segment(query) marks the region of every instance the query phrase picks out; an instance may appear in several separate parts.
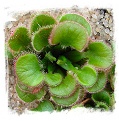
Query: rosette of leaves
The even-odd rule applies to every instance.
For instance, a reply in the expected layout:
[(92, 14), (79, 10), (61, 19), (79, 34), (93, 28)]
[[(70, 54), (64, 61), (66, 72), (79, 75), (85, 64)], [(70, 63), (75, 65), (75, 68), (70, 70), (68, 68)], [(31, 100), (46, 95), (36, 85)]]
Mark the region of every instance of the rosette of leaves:
[[(17, 28), (13, 36), (9, 39), (7, 44), (12, 52), (17, 53), (17, 56), (14, 57), (14, 67), (16, 78), (17, 76), (16, 91), (19, 98), (25, 102), (29, 103), (36, 100), (40, 102), (37, 108), (30, 110), (35, 111), (50, 111), (57, 110), (59, 106), (61, 110), (65, 108), (71, 108), (71, 107), (81, 103), (86, 97), (87, 92), (91, 95), (90, 98), (95, 102), (100, 102), (100, 99), (106, 96), (106, 94), (100, 94), (103, 89), (106, 88), (107, 79), (105, 71), (110, 69), (113, 63), (113, 53), (112, 48), (105, 43), (97, 41), (91, 43), (89, 38), (91, 34), (91, 27), (89, 23), (85, 18), (80, 15), (76, 14), (65, 14), (57, 21), (58, 19), (46, 14), (42, 14), (35, 16), (32, 22), (30, 32), (26, 27), (21, 27)], [(102, 106), (106, 103), (105, 107), (110, 105), (109, 103), (101, 101)], [(95, 96), (99, 94), (99, 97)], [(107, 98), (110, 98), (109, 94)]]

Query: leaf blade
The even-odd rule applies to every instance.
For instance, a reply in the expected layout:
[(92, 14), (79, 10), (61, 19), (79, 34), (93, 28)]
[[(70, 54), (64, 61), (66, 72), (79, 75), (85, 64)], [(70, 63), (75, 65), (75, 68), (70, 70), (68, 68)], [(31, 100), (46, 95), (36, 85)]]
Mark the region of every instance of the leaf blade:
[(34, 100), (38, 100), (42, 99), (45, 94), (46, 93), (44, 89), (41, 89), (38, 93), (34, 94), (26, 92), (25, 92), (21, 90), (20, 89), (17, 84), (16, 87), (16, 91), (18, 95), (19, 98), (25, 102), (30, 103), (28, 102), (33, 102)]
[(80, 70), (75, 71), (76, 75), (78, 78), (79, 83), (83, 86), (86, 87), (91, 87), (96, 83), (97, 77), (97, 73), (95, 69), (89, 65), (84, 65), (86, 66), (82, 66), (84, 67)]
[(39, 103), (41, 104), (37, 105), (39, 106), (33, 109), (30, 110), (32, 111), (37, 111), (42, 112), (47, 111), (51, 112), (55, 109), (52, 103), (48, 100), (44, 100), (41, 102)]
[(96, 93), (102, 90), (102, 88), (103, 90), (106, 84), (106, 76), (104, 72), (100, 72), (102, 73), (98, 73), (98, 78), (95, 84), (91, 87), (90, 88), (86, 88), (86, 90), (90, 93)]
[(32, 41), (33, 48), (38, 52), (39, 52), (50, 43), (48, 43), (48, 38), (52, 29), (52, 26), (46, 26), (48, 27), (44, 27), (40, 29), (39, 28), (39, 32), (38, 30), (33, 36)]
[(56, 86), (60, 84), (62, 80), (62, 76), (58, 73), (53, 73), (55, 74), (49, 73), (47, 74), (46, 75), (45, 81), (49, 86), (53, 87)]
[(38, 62), (37, 57), (33, 54), (27, 54), (25, 55), (24, 55), (18, 58), (17, 62), (16, 60), (15, 68), (17, 76), (19, 80), (20, 81), (24, 84), (28, 85), (26, 86), (31, 86), (33, 87), (38, 85), (42, 83), (44, 77), (41, 71), (40, 70), (40, 66)]
[(87, 20), (82, 16), (77, 14), (75, 14), (69, 13), (71, 14), (67, 14), (63, 15), (60, 19), (60, 22), (68, 21), (72, 21), (76, 22), (80, 24), (84, 27), (85, 27), (88, 32), (89, 37), (91, 34), (91, 27)]
[(31, 40), (30, 39), (28, 30), (24, 27), (20, 27), (18, 28), (17, 28), (13, 36), (9, 39), (8, 43), (10, 48), (15, 51), (18, 51), (25, 50), (28, 45), (30, 44)]
[(94, 42), (89, 45), (89, 49), (86, 53), (88, 58), (89, 58), (89, 62), (88, 63), (95, 66), (95, 67), (100, 68), (107, 68), (111, 66), (113, 59), (113, 53), (110, 47), (102, 42)]
[(108, 105), (109, 107), (111, 104), (111, 98), (108, 92), (104, 90), (103, 91), (93, 94), (92, 95), (92, 99), (95, 103), (102, 102)]
[(88, 40), (88, 35), (84, 27), (83, 27), (79, 24), (72, 22), (66, 21), (68, 22), (63, 22), (55, 26), (53, 29), (49, 39), (49, 44), (54, 45), (60, 43), (62, 45), (68, 47), (66, 46), (70, 46), (75, 49), (79, 51), (80, 51), (85, 48), (86, 45)]
[(52, 96), (52, 100), (57, 104), (63, 106), (67, 106), (65, 107), (72, 106), (76, 101), (77, 103), (77, 101), (79, 98), (80, 89), (78, 88), (74, 93), (74, 94), (66, 98), (61, 98), (54, 96)]
[(50, 87), (49, 90), (51, 94), (59, 97), (66, 97), (72, 94), (76, 87), (76, 80), (73, 78), (74, 77), (68, 74), (65, 78), (65, 79), (62, 80), (61, 84), (57, 85), (59, 86), (54, 87)]
[(52, 25), (56, 23), (56, 21), (52, 16), (44, 14), (42, 14), (35, 16), (35, 17), (32, 22), (31, 25), (31, 33), (33, 33), (37, 31), (38, 31), (39, 28), (49, 25)]

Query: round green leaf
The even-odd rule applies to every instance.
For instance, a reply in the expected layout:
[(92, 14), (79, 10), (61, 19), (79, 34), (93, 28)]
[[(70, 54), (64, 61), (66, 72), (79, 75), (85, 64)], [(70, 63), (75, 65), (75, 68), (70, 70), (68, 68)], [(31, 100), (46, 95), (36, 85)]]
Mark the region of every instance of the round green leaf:
[(40, 102), (40, 104), (38, 105), (39, 106), (33, 109), (30, 110), (32, 111), (38, 111), (42, 112), (47, 111), (52, 112), (54, 110), (54, 106), (53, 105), (50, 101), (46, 100), (42, 100), (44, 101)]
[(79, 89), (77, 89), (75, 93), (72, 95), (66, 98), (61, 98), (54, 96), (51, 97), (54, 102), (59, 105), (66, 106), (68, 107), (69, 106), (73, 105), (79, 98), (79, 94), (81, 93)]
[(71, 14), (66, 14), (61, 17), (60, 22), (67, 21), (73, 21), (78, 23), (82, 25), (87, 31), (89, 36), (91, 35), (91, 27), (87, 20), (83, 17), (81, 15), (70, 13)]
[(25, 92), (21, 90), (20, 89), (17, 84), (16, 87), (16, 91), (20, 99), (24, 101), (25, 102), (31, 102), (35, 100), (39, 100), (43, 98), (43, 97), (46, 93), (44, 89), (42, 89), (37, 93), (33, 94), (31, 93)]
[(41, 15), (37, 15), (33, 20), (31, 24), (31, 33), (35, 33), (33, 32), (38, 31), (38, 29), (44, 26), (51, 25), (55, 24), (56, 22), (56, 21), (52, 16), (44, 14), (39, 14)]
[(76, 87), (76, 81), (73, 76), (72, 77), (69, 73), (65, 78), (65, 79), (62, 80), (62, 81), (58, 86), (54, 87), (50, 87), (49, 90), (52, 95), (59, 97), (66, 97), (72, 94), (74, 91)]
[(8, 43), (10, 48), (15, 51), (18, 51), (25, 50), (28, 45), (29, 45), (31, 41), (29, 37), (29, 33), (27, 29), (24, 27), (21, 27), (17, 28), (13, 36), (9, 39)]
[(106, 76), (104, 72), (100, 72), (99, 74), (98, 72), (98, 77), (96, 83), (91, 87), (86, 89), (87, 91), (91, 93), (95, 93), (101, 91), (103, 88), (104, 90), (104, 88), (106, 84)]
[(52, 26), (47, 26), (49, 27), (44, 27), (40, 29), (38, 30), (40, 31), (38, 31), (33, 35), (32, 44), (35, 50), (39, 52), (40, 51), (45, 47), (48, 45), (48, 38), (52, 29)]
[(17, 84), (17, 85), (20, 89), (21, 90), (25, 92), (32, 92), (32, 89), (27, 86), (22, 84), (22, 83), (18, 81)]
[(40, 72), (40, 67), (37, 57), (33, 54), (26, 54), (24, 55), (19, 57), (18, 60), (17, 59), (15, 66), (16, 64), (15, 68), (17, 76), (19, 80), (20, 81), (24, 84), (28, 85), (26, 86), (31, 86), (33, 87), (38, 85), (42, 83), (44, 77), (41, 71)]
[(83, 86), (87, 87), (91, 87), (92, 86), (96, 83), (97, 79), (97, 74), (96, 70), (92, 67), (88, 65), (85, 65), (82, 69), (77, 71), (76, 74), (78, 78), (79, 83)]
[(54, 86), (52, 87), (59, 85), (60, 84), (62, 80), (62, 76), (58, 73), (53, 73), (55, 74), (49, 73), (47, 74), (46, 75), (45, 82), (50, 86)]
[(53, 45), (60, 43), (62, 45), (67, 47), (68, 46), (69, 46), (79, 51), (81, 51), (85, 46), (87, 44), (88, 36), (87, 32), (84, 27), (83, 28), (80, 24), (73, 22), (72, 22), (66, 21), (68, 22), (63, 22), (59, 24), (54, 27), (50, 36), (49, 41), (50, 44)]
[(104, 90), (104, 91), (99, 92), (94, 94), (92, 94), (92, 100), (96, 103), (98, 104), (98, 102), (102, 102), (108, 105), (109, 107), (111, 104), (111, 98), (108, 92)]
[(96, 66), (94, 67), (103, 68), (109, 68), (107, 67), (111, 66), (113, 59), (113, 53), (111, 48), (103, 42), (94, 42), (90, 44), (89, 45), (89, 49), (86, 54), (87, 54), (87, 56), (89, 59), (89, 64)]

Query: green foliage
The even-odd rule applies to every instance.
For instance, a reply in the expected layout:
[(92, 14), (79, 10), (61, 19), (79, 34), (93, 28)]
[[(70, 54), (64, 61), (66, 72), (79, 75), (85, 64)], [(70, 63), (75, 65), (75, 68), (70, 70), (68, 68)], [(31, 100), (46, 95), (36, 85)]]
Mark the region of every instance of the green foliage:
[(31, 25), (31, 33), (33, 33), (39, 30), (39, 28), (46, 26), (55, 24), (56, 22), (56, 20), (52, 17), (48, 15), (44, 14), (42, 14), (35, 16), (35, 17), (32, 22)]
[(97, 105), (97, 107), (103, 107), (105, 109), (109, 109), (109, 108), (111, 105), (111, 98), (108, 92), (104, 90), (104, 91), (99, 92), (92, 95), (92, 99)]
[(79, 24), (77, 23), (67, 21), (65, 22), (60, 23), (54, 27), (50, 36), (49, 42), (51, 45), (55, 45), (59, 43), (62, 45), (67, 47), (68, 46), (69, 46), (79, 51), (80, 51), (84, 48), (87, 43), (88, 39), (88, 35), (84, 28)]
[(107, 67), (111, 66), (112, 62), (113, 54), (112, 50), (109, 46), (102, 42), (94, 42), (90, 44), (89, 45), (89, 49), (86, 54), (87, 54), (87, 56), (89, 59), (89, 64), (91, 64), (95, 66), (95, 67), (102, 68), (109, 68)]
[(23, 101), (28, 103), (29, 102), (33, 102), (35, 100), (39, 100), (43, 98), (43, 97), (46, 93), (44, 89), (42, 89), (37, 93), (33, 94), (28, 92), (25, 92), (21, 90), (20, 89), (16, 84), (16, 91), (20, 99), (23, 100)]
[(50, 33), (52, 29), (52, 26), (49, 26), (39, 29), (39, 31), (35, 32), (35, 34), (33, 36), (32, 43), (35, 50), (39, 52), (40, 51), (45, 47), (48, 45), (48, 38)]
[(14, 51), (17, 51), (26, 50), (27, 46), (29, 45), (31, 41), (29, 35), (29, 31), (24, 27), (20, 27), (17, 29), (16, 30), (13, 36), (10, 38), (8, 43), (10, 48)]
[(21, 91), (28, 92), (32, 92), (32, 89), (27, 86), (23, 84), (19, 81), (18, 80), (17, 85)]
[(70, 51), (66, 53), (65, 52), (65, 57), (71, 61), (72, 62), (77, 62), (81, 60), (82, 58), (82, 53), (79, 52), (75, 50), (72, 50)]
[(96, 93), (102, 90), (102, 88), (103, 90), (106, 84), (106, 80), (107, 82), (106, 77), (104, 73), (105, 72), (101, 72), (99, 73), (98, 74), (97, 81), (96, 82), (92, 87), (88, 88), (87, 89), (88, 92), (92, 93)]
[(45, 57), (50, 61), (53, 63), (53, 61), (56, 61), (56, 58), (49, 52), (47, 53), (46, 53)]
[(49, 86), (53, 87), (56, 86), (60, 84), (62, 80), (62, 76), (58, 73), (53, 73), (55, 74), (49, 73), (47, 74), (46, 75), (45, 81)]
[(75, 14), (65, 14), (65, 15), (61, 17), (60, 22), (67, 21), (73, 21), (78, 23), (82, 25), (87, 31), (89, 36), (91, 35), (91, 26), (90, 25), (85, 18), (79, 15)]
[(79, 89), (77, 89), (75, 93), (72, 95), (68, 97), (65, 98), (61, 97), (63, 98), (60, 97), (52, 96), (52, 100), (57, 104), (64, 106), (67, 106), (65, 107), (73, 105), (76, 101), (78, 101), (79, 96), (78, 98), (79, 94)]
[(85, 65), (82, 69), (76, 72), (76, 74), (78, 78), (79, 83), (84, 86), (86, 87), (90, 87), (94, 85), (96, 83), (97, 77), (97, 73), (95, 69), (88, 65)]
[(76, 70), (72, 64), (71, 61), (70, 61), (64, 56), (60, 56), (58, 59), (57, 64), (66, 70), (70, 70), (68, 71), (72, 70)]
[[(14, 65), (14, 69), (17, 79), (15, 88), (19, 98), (25, 102), (29, 103), (38, 99), (39, 103), (38, 107), (30, 110), (33, 111), (51, 111), (56, 110), (71, 109), (74, 107), (79, 107), (83, 105), (84, 107), (89, 106), (97, 108), (102, 108), (108, 110), (114, 105), (114, 96), (111, 95), (114, 94), (114, 85), (115, 63), (113, 67), (113, 50), (110, 46), (103, 42), (90, 42), (89, 40), (91, 33), (91, 27), (87, 20), (83, 17), (77, 14), (70, 14), (70, 13), (62, 16), (59, 20), (55, 20), (55, 18), (49, 15), (41, 14), (36, 16), (31, 23), (31, 27), (30, 32), (27, 28), (21, 27), (17, 28), (14, 34), (8, 41), (5, 45), (9, 45), (6, 49), (7, 57), (12, 60), (13, 57)], [(14, 53), (19, 56), (16, 57)]]
[(42, 112), (47, 111), (51, 112), (55, 109), (52, 103), (48, 100), (44, 100), (41, 102), (39, 103), (41, 104), (37, 105), (39, 106), (33, 109), (30, 110), (32, 111), (37, 111)]
[(110, 70), (108, 74), (108, 79), (110, 83), (110, 85), (112, 89), (113, 90), (114, 90), (115, 78), (115, 65), (116, 67), (115, 63)]
[(65, 79), (62, 80), (61, 84), (57, 85), (59, 86), (54, 87), (50, 87), (49, 90), (51, 94), (59, 97), (66, 97), (72, 94), (72, 92), (74, 92), (76, 86), (76, 82), (74, 78), (73, 79), (73, 75), (72, 77), (69, 73), (65, 78)]
[(36, 86), (42, 83), (44, 77), (41, 71), (40, 70), (40, 65), (39, 65), (37, 57), (33, 54), (25, 54), (27, 55), (20, 56), (16, 62), (15, 66), (16, 70), (16, 74), (17, 74), (19, 80), (23, 83), (29, 86)]

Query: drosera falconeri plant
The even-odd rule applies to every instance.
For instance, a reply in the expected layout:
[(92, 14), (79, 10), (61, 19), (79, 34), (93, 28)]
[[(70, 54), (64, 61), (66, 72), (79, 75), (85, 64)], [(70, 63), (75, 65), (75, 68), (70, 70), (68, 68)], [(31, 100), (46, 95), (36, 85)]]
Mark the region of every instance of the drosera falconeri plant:
[(64, 15), (63, 15), (58, 19), (46, 14), (42, 14), (35, 16), (32, 22), (30, 31), (24, 27), (19, 27), (10, 38), (6, 44), (6, 53), (9, 59), (13, 59), (14, 63), (14, 70), (16, 78), (16, 82), (15, 87), (19, 98), (26, 103), (30, 103), (36, 100), (40, 103), (37, 108), (31, 109), (31, 111), (45, 111), (62, 110), (66, 108), (71, 109), (74, 107), (80, 107), (80, 106), (97, 108), (102, 109), (108, 110), (112, 109), (114, 103), (112, 102), (113, 98), (114, 88), (114, 83), (113, 79), (114, 75), (114, 54), (112, 48), (106, 43), (99, 41), (91, 41), (90, 37), (92, 32), (91, 27), (89, 23), (83, 16), (77, 14), (69, 13)]

